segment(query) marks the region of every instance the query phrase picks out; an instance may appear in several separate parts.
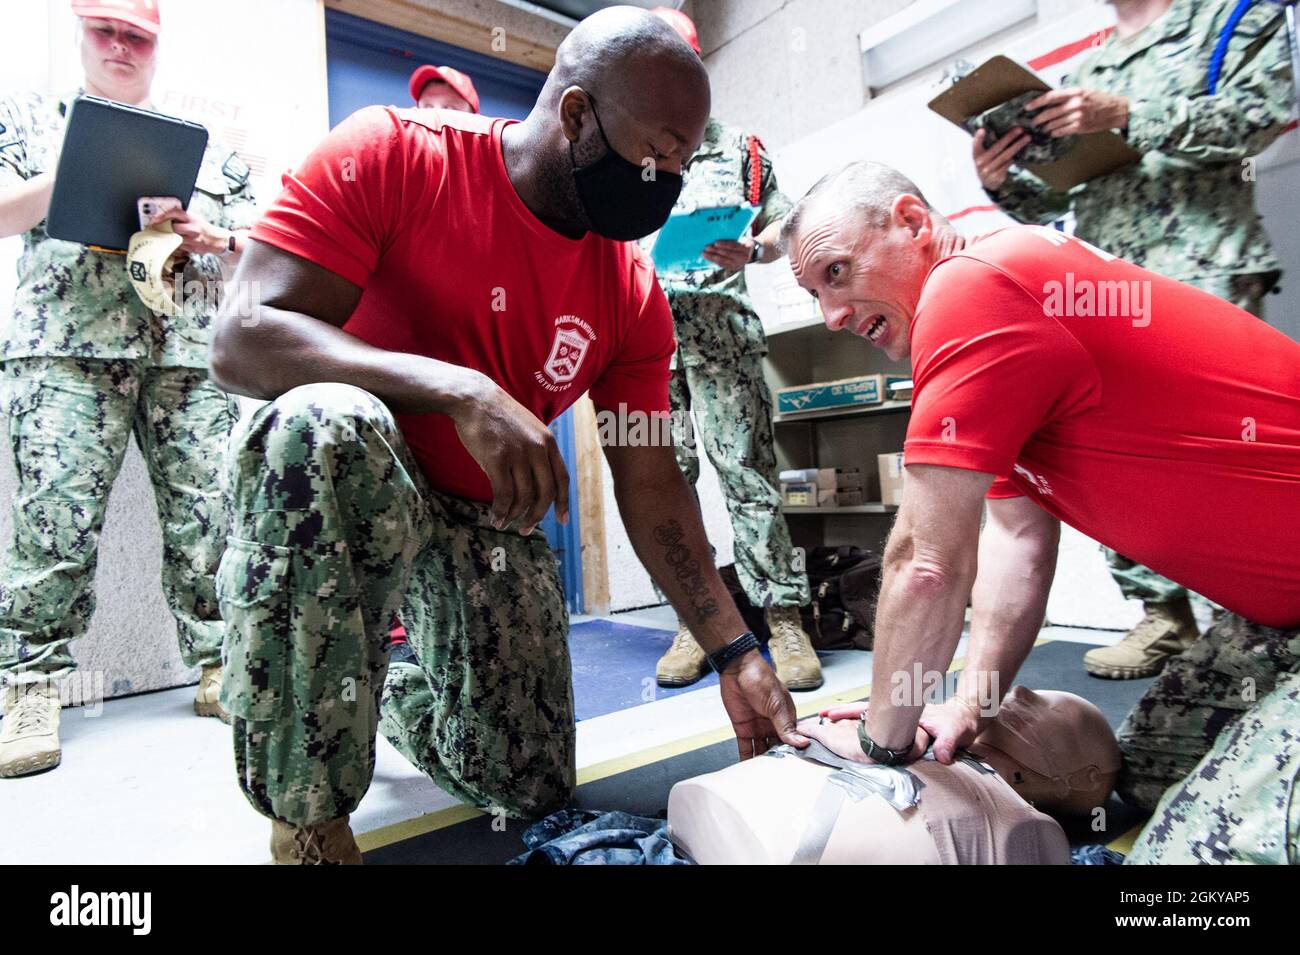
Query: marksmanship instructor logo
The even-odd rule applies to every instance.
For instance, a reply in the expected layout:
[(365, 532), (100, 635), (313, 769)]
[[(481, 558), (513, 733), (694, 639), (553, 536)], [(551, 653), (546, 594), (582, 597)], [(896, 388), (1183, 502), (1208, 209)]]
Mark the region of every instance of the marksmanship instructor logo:
[(556, 392), (562, 391), (574, 381), (592, 344), (598, 336), (587, 322), (574, 315), (564, 315), (555, 319), (556, 332), (549, 354), (542, 369), (535, 373), (535, 378), (546, 390)]
[(50, 925), (71, 927), (130, 926), (134, 935), (148, 935), (151, 930), (151, 892), (82, 892), (75, 883), (68, 892), (56, 892), (51, 897)]

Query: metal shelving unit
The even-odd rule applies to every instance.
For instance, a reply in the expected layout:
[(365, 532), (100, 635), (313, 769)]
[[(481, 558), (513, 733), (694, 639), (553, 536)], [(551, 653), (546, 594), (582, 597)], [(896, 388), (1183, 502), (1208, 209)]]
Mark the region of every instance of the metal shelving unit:
[[(911, 400), (888, 400), (879, 404), (774, 415), (778, 469), (821, 467), (858, 467), (863, 471), (865, 504), (838, 507), (783, 506), (795, 544), (806, 549), (821, 545), (857, 544), (881, 551), (897, 507), (880, 502), (877, 454), (902, 450)], [(907, 363), (894, 363), (868, 342), (847, 332), (831, 333), (819, 316), (784, 323), (769, 330), (765, 372), (770, 389), (874, 373), (911, 376)]]
[(782, 424), (799, 423), (816, 420), (826, 420), (910, 410), (911, 406), (910, 400), (888, 400), (882, 403), (874, 405), (849, 406), (843, 408), (827, 409), (809, 412), (777, 414), (773, 417), (774, 424)]
[(843, 515), (866, 514), (887, 514), (897, 512), (897, 506), (875, 502), (859, 505), (835, 506), (805, 506), (783, 505), (782, 510), (786, 515)]

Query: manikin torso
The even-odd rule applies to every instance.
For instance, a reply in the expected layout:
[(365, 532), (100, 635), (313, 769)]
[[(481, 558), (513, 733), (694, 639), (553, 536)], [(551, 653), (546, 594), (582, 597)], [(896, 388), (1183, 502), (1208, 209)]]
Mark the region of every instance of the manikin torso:
[[(674, 785), (669, 797), (668, 818), (672, 841), (699, 864), (1068, 864), (1069, 843), (1060, 825), (1024, 798), (1072, 814), (1085, 813), (1108, 796), (1119, 767), (1119, 753), (1110, 727), (1096, 706), (1074, 695), (1049, 691), (1033, 692), (1017, 685), (1003, 700), (999, 716), (971, 747), (983, 762), (967, 756), (947, 766), (928, 758), (894, 769), (842, 761), (815, 743), (801, 756), (789, 747)], [(1015, 788), (998, 772), (1015, 779)]]
[[(667, 810), (672, 841), (698, 864), (788, 864), (799, 861), (827, 864), (968, 864), (1013, 862), (1062, 865), (1069, 862), (1069, 843), (1059, 824), (1024, 801), (996, 774), (963, 761), (947, 767), (929, 759), (905, 767), (920, 783), (917, 805), (900, 810), (875, 791), (848, 796), (828, 808), (824, 795), (838, 769), (791, 755), (759, 757), (673, 786)], [(828, 837), (823, 832), (813, 838), (818, 845), (825, 841), (819, 858), (796, 859), (811, 833), (827, 823), (817, 817), (838, 811)]]

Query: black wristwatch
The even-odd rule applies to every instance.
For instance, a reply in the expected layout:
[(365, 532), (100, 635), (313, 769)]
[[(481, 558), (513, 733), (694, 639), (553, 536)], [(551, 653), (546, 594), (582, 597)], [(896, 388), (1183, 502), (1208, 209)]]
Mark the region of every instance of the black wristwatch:
[(905, 762), (912, 749), (910, 745), (900, 750), (892, 750), (882, 746), (871, 739), (867, 734), (865, 728), (866, 714), (865, 710), (860, 717), (857, 730), (859, 741), (863, 752), (873, 761), (889, 766), (896, 766)]
[(751, 263), (759, 262), (764, 252), (764, 243), (756, 239), (751, 249), (749, 261)]
[(732, 662), (739, 657), (748, 652), (759, 648), (759, 643), (752, 631), (746, 631), (715, 653), (708, 655), (708, 662), (713, 669), (720, 674)]

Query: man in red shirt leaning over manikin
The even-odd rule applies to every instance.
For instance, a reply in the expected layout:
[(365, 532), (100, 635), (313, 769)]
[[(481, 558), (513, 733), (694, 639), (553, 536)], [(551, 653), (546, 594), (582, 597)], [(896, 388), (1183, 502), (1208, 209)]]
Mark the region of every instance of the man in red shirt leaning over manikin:
[[(483, 808), (529, 817), (564, 806), (575, 786), (574, 723), (566, 610), (553, 556), (538, 526), (551, 504), (567, 521), (570, 479), (547, 425), (585, 392), (621, 423), (605, 448), (620, 509), (637, 555), (713, 656), (743, 757), (783, 741), (800, 745), (791, 698), (759, 653), (715, 571), (697, 507), (667, 443), (652, 441), (667, 410), (673, 319), (650, 264), (630, 241), (660, 228), (678, 196), (681, 169), (702, 138), (710, 107), (707, 73), (690, 48), (661, 20), (635, 8), (614, 6), (585, 19), (566, 37), (533, 111), (522, 123), (445, 110), (366, 108), (337, 126), (295, 172), (256, 229), (235, 282), (242, 305), (223, 312), (211, 352), (211, 373), (227, 390), (270, 400), (233, 435), (227, 464), (233, 524), (217, 582), (228, 633), (226, 691), (241, 785), (254, 808), (272, 819), (272, 856), (280, 862), (361, 861), (347, 820), (370, 784), (377, 730), (448, 792)], [(388, 624), (398, 611), (416, 659), (389, 665)]]
[[(796, 280), (819, 300), (828, 327), (863, 336), (895, 360), (911, 357), (915, 389), (905, 448), (906, 490), (887, 547), (877, 618), (873, 686), (891, 690), (873, 694), (862, 718), (799, 727), (847, 757), (888, 762), (917, 757), (932, 741), (939, 761), (947, 762), (988, 723), (1037, 636), (1052, 581), (1061, 520), (1223, 605), (1231, 613), (1167, 667), (1130, 714), (1119, 734), (1125, 761), (1117, 789), (1126, 800), (1157, 812), (1130, 857), (1136, 861), (1285, 861), (1300, 815), (1289, 812), (1300, 762), (1300, 491), (1300, 345), (1225, 300), (1133, 265), (1048, 227), (1016, 226), (968, 241), (928, 205), (915, 185), (891, 168), (861, 161), (823, 179), (794, 208), (783, 230)], [(973, 608), (970, 645), (955, 697), (940, 705), (923, 705), (924, 680), (947, 669), (960, 637), (968, 598)]]

